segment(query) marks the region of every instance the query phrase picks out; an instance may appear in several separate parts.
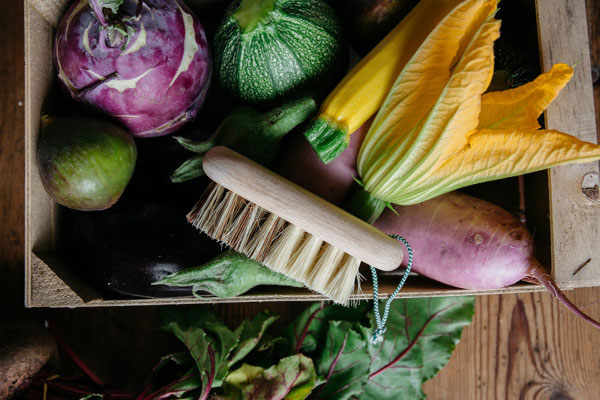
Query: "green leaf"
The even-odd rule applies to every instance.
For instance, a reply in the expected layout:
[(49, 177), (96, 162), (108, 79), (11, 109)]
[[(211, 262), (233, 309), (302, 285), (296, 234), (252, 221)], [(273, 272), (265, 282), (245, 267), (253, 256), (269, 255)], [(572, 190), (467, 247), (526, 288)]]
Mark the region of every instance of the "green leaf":
[(192, 286), (194, 295), (199, 298), (203, 298), (198, 292), (207, 292), (212, 295), (224, 298), (238, 296), (259, 285), (272, 285), (296, 287), (302, 287), (302, 284), (291, 279), (284, 275), (272, 271), (266, 267), (242, 254), (232, 250), (228, 250), (202, 266), (189, 268), (167, 276), (161, 280), (153, 283), (155, 285), (161, 284), (171, 286)]
[(177, 379), (175, 384), (171, 386), (167, 389), (170, 394), (179, 398), (192, 391), (202, 388), (202, 381), (194, 360), (188, 352), (181, 352), (172, 354), (162, 357), (158, 364), (153, 369), (151, 375), (146, 382), (151, 382), (149, 392), (153, 392), (162, 386), (156, 386), (157, 376), (161, 376), (162, 381), (167, 376)]
[(185, 352), (178, 352), (180, 353), (175, 353), (162, 357), (158, 364), (153, 368), (152, 374), (154, 375), (168, 366), (171, 366), (171, 369), (176, 368), (184, 368), (189, 369), (189, 367), (193, 366), (194, 362), (189, 353)]
[(96, 400), (100, 399), (100, 400), (104, 398), (102, 394), (89, 394), (79, 399), (82, 400)]
[(320, 303), (313, 303), (302, 312), (290, 326), (286, 327), (284, 336), (288, 339), (289, 346), (288, 354), (295, 354), (301, 352), (307, 354), (317, 351), (319, 344), (324, 343), (324, 337), (329, 325), (329, 320), (336, 320), (353, 322), (357, 322), (363, 319), (366, 313), (367, 302), (362, 302), (356, 307), (346, 307), (322, 302)]
[[(474, 296), (465, 297), (442, 297), (423, 299), (404, 299), (405, 305), (400, 304), (395, 308), (405, 308), (409, 318), (409, 323), (406, 329), (411, 338), (420, 337), (417, 343), (423, 350), (423, 381), (429, 380), (439, 372), (447, 363), (456, 345), (460, 340), (463, 328), (471, 323), (474, 311)], [(426, 327), (421, 333), (421, 327)]]
[(311, 399), (345, 400), (354, 397), (359, 398), (364, 386), (367, 382), (371, 361), (367, 348), (367, 340), (360, 331), (360, 326), (349, 322), (339, 321), (330, 321), (328, 330), (325, 339), (325, 344), (319, 357), (315, 359), (318, 375), (325, 381), (311, 394)]
[(176, 397), (179, 398), (192, 391), (202, 388), (203, 384), (200, 373), (196, 370), (190, 370), (175, 384), (169, 388), (169, 392)]
[(256, 347), (256, 351), (262, 352), (267, 351), (277, 351), (277, 349), (281, 349), (283, 347), (287, 348), (287, 341), (284, 337), (278, 336), (280, 337), (272, 337), (265, 335)]
[(263, 367), (264, 368), (268, 368), (281, 358), (287, 355), (288, 342), (285, 338), (280, 336), (276, 337), (273, 337), (268, 334), (265, 334), (253, 350), (244, 358), (244, 362)]
[(187, 181), (204, 175), (205, 174), (202, 166), (204, 155), (194, 155), (194, 156), (183, 162), (173, 173), (170, 178), (171, 181), (175, 183), (179, 183)]
[(311, 359), (301, 354), (291, 356), (281, 359), (278, 364), (271, 367), (242, 387), (242, 398), (249, 400), (278, 400), (282, 399), (291, 400), (301, 400), (306, 398), (312, 390), (316, 381), (316, 374), (313, 363)]
[(239, 338), (239, 344), (229, 358), (229, 366), (232, 366), (241, 360), (253, 350), (260, 342), (267, 328), (273, 324), (279, 317), (270, 313), (269, 311), (261, 311), (251, 320), (244, 320), (235, 332)]
[[(423, 399), (424, 395), (421, 389), (422, 381), (421, 371), (422, 367), (422, 349), (418, 346), (409, 347), (410, 342), (403, 332), (404, 322), (397, 313), (391, 313), (387, 323), (387, 329), (383, 341), (374, 345), (369, 339), (367, 343), (368, 350), (372, 360), (367, 382), (361, 400), (406, 398), (404, 399)], [(374, 328), (367, 328), (364, 332), (368, 335), (372, 335)]]
[(203, 392), (206, 393), (212, 388), (220, 387), (228, 371), (228, 366), (227, 358), (238, 342), (237, 336), (232, 332), (213, 314), (201, 308), (184, 310), (168, 309), (162, 311), (166, 322), (164, 328), (179, 338), (187, 347), (196, 364), (201, 377)]
[[(416, 299), (396, 299), (391, 306), (386, 331), (381, 342), (374, 344), (368, 340), (368, 350), (372, 360), (368, 381), (360, 400), (383, 399), (420, 399), (425, 397), (421, 389), (422, 383), (434, 376), (448, 361), (462, 333), (462, 328), (470, 323), (473, 313), (474, 297), (463, 297), (430, 298)], [(365, 334), (372, 335), (374, 328), (364, 328)], [(385, 306), (382, 301), (381, 310)]]
[(264, 372), (264, 368), (243, 363), (240, 368), (231, 372), (226, 378), (223, 386), (226, 395), (235, 398), (242, 398), (242, 390), (244, 386)]

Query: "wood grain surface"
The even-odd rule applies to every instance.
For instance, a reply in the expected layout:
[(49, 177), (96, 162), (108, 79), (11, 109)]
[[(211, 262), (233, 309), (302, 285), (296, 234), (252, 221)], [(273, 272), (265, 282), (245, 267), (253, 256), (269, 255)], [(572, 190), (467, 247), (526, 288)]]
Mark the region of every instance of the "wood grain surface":
[[(432, 380), (424, 386), (430, 399), (600, 399), (600, 332), (571, 315), (545, 292), (525, 294), (477, 297), (474, 322), (467, 328), (448, 365)], [(156, 329), (159, 320), (157, 307), (113, 309), (34, 311), (23, 308), (23, 107), (23, 4), (17, 1), (1, 1), (0, 5), (1, 53), (0, 108), (0, 270), (0, 319), (25, 315), (37, 316), (45, 312), (52, 314), (75, 349), (109, 381), (128, 386), (138, 382), (162, 353), (162, 349), (179, 346), (172, 338)], [(288, 322), (306, 303), (256, 303), (214, 306), (214, 310), (232, 326), (262, 309), (270, 309), (283, 315), (278, 325)], [(598, 67), (600, 60), (600, 5), (597, 0), (587, 0), (592, 54), (592, 66)], [(600, 288), (586, 288), (568, 292), (569, 297), (593, 317), (600, 318)], [(600, 88), (597, 83), (594, 87), (597, 105), (596, 113), (599, 124)]]

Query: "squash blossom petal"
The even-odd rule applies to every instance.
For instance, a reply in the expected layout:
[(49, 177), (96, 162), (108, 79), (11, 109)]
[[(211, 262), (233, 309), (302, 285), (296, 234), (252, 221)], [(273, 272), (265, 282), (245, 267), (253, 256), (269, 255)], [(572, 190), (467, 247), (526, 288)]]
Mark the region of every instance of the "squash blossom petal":
[(415, 204), (462, 187), (486, 181), (513, 176), (571, 162), (585, 162), (600, 159), (600, 145), (583, 142), (570, 135), (552, 130), (539, 130), (538, 117), (568, 82), (574, 72), (568, 65), (558, 64), (531, 82), (520, 87), (500, 92), (484, 93), (490, 83), (493, 71), (493, 43), (499, 36), (500, 21), (495, 20), (496, 1), (466, 1), (450, 13), (428, 37), (401, 72), (376, 117), (361, 147), (357, 161), (359, 173), (365, 189), (373, 197), (382, 201), (403, 205)]
[(529, 129), (539, 129), (538, 118), (562, 89), (569, 81), (573, 74), (573, 69), (565, 64), (556, 64), (547, 72), (542, 74), (533, 81), (516, 88), (502, 91), (485, 93), (482, 97), (478, 129), (502, 129), (510, 128)]

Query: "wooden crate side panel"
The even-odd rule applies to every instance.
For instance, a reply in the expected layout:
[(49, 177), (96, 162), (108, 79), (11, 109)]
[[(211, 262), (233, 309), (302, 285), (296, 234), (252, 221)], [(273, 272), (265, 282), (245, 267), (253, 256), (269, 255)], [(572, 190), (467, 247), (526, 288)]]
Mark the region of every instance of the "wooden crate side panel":
[(36, 148), (38, 132), (43, 101), (50, 88), (52, 80), (52, 28), (43, 15), (38, 12), (29, 1), (25, 1), (25, 157), (25, 306), (31, 305), (32, 289), (32, 270), (33, 258), (32, 249), (36, 247), (46, 249), (52, 248), (54, 223), (54, 208), (40, 181), (36, 159)]
[(29, 2), (33, 8), (35, 8), (40, 15), (53, 27), (57, 27), (61, 17), (64, 15), (69, 4), (69, 0), (29, 0)]
[[(33, 284), (40, 289), (35, 292), (31, 307), (49, 307), (54, 308), (71, 307), (92, 307), (154, 306), (233, 303), (299, 301), (329, 301), (326, 297), (301, 288), (271, 287), (260, 287), (240, 296), (228, 298), (219, 298), (212, 296), (208, 296), (201, 298), (191, 297), (147, 298), (105, 299), (98, 295), (94, 296), (89, 287), (72, 289), (63, 279), (61, 264), (55, 260), (51, 254), (41, 254), (40, 258), (34, 256), (35, 279), (44, 280), (43, 284)], [(545, 290), (544, 286), (519, 283), (510, 287), (494, 290), (466, 290), (454, 288), (420, 277), (411, 277), (410, 285), (406, 285), (397, 297), (406, 298), (502, 294), (528, 292)], [(379, 288), (380, 298), (385, 299), (391, 294), (397, 285), (398, 279), (382, 280)], [(362, 293), (351, 296), (352, 300), (373, 300), (372, 285), (364, 285)], [(52, 270), (47, 266), (46, 262), (52, 263)], [(79, 295), (87, 292), (87, 298)]]
[[(31, 294), (28, 307), (70, 307), (81, 306), (85, 304), (85, 300), (65, 282), (63, 275), (58, 273), (62, 269), (60, 264), (53, 260), (43, 260), (34, 253), (31, 256)], [(52, 268), (48, 267), (51, 263)]]
[[(326, 297), (303, 288), (294, 288), (274, 286), (266, 286), (258, 287), (241, 296), (226, 298), (220, 298), (210, 295), (200, 298), (189, 296), (183, 297), (106, 299), (96, 290), (78, 276), (53, 252), (32, 253), (31, 282), (32, 294), (28, 307), (49, 307), (54, 308), (71, 307), (128, 306), (190, 304), (206, 304), (283, 301), (328, 301)], [(418, 275), (411, 275), (409, 280), (397, 297), (403, 298), (503, 294), (546, 290), (543, 286), (524, 283), (518, 283), (506, 288), (487, 290), (469, 290), (454, 288)], [(385, 299), (393, 292), (400, 280), (402, 274), (384, 273), (380, 275), (379, 297)], [(364, 282), (360, 292), (350, 296), (354, 300), (373, 300), (373, 289), (370, 282)]]
[[(585, 0), (537, 0), (540, 50), (543, 70), (548, 71), (553, 64), (560, 62), (575, 66), (573, 78), (546, 112), (546, 127), (554, 129), (574, 135), (583, 140), (598, 143), (598, 138), (596, 129), (587, 26)], [(592, 200), (583, 193), (582, 185), (597, 181), (599, 169), (597, 162), (582, 164), (575, 164), (553, 168), (549, 172), (552, 256), (553, 275), (559, 284), (564, 287), (599, 286), (600, 282), (600, 202)], [(591, 258), (589, 263), (574, 276), (572, 271)]]

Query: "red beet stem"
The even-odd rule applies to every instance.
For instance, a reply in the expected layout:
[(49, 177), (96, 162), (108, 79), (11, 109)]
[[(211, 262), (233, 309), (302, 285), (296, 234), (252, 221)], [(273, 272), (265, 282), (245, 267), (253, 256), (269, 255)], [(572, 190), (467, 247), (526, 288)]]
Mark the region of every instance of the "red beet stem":
[(52, 317), (47, 318), (48, 323), (48, 327), (60, 347), (69, 357), (77, 367), (95, 383), (98, 387), (103, 388), (106, 386), (103, 380), (87, 365), (71, 347), (62, 335), (56, 324), (56, 323)]
[(528, 271), (528, 277), (533, 278), (546, 287), (552, 296), (559, 300), (559, 301), (576, 315), (600, 330), (600, 323), (583, 312), (567, 298), (565, 294), (561, 290), (556, 283), (540, 263), (536, 260), (532, 259), (530, 268)]

